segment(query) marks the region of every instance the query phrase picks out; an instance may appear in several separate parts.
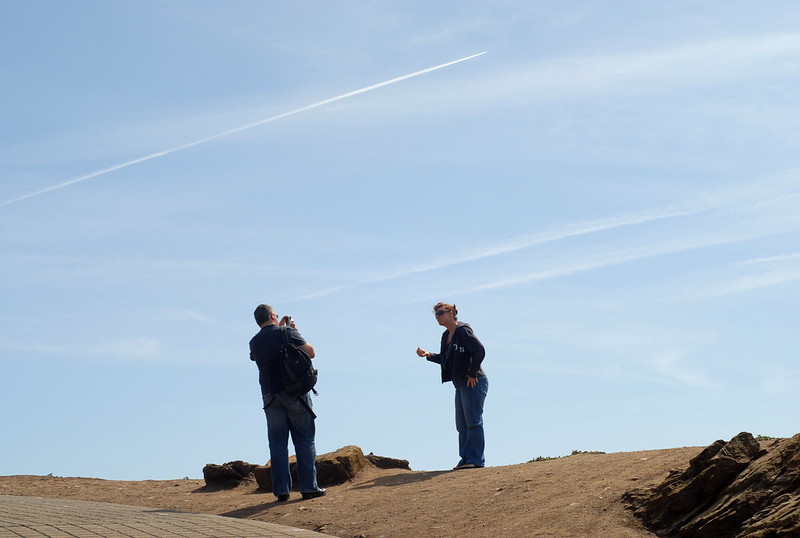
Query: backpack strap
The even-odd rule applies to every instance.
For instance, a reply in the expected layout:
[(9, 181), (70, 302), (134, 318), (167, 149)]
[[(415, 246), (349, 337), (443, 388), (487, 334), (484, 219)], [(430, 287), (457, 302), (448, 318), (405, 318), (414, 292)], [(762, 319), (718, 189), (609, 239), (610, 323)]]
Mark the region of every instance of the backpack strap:
[(312, 409), (306, 402), (305, 399), (304, 400), (302, 396), (298, 398), (298, 400), (304, 408), (308, 411), (312, 418), (312, 419), (316, 419), (318, 417), (317, 416)]
[[(279, 326), (282, 333), (283, 343), (284, 341), (284, 347), (281, 351), (282, 355), (284, 353), (286, 348), (290, 345), (288, 338), (288, 328), (285, 326)], [(312, 417), (312, 419), (316, 419), (318, 417), (307, 403), (302, 397), (298, 397), (298, 400), (301, 404), (309, 413)], [(312, 390), (316, 396), (319, 393), (312, 387), (311, 392)]]
[(285, 347), (289, 345), (288, 336), (288, 330), (286, 326), (282, 326), (278, 325), (279, 329), (281, 330), (283, 342), (283, 346)]

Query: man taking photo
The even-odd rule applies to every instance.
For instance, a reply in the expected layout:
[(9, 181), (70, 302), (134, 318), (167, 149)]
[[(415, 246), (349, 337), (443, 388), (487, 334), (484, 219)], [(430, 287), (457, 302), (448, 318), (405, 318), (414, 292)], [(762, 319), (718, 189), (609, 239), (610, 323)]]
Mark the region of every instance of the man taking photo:
[(289, 499), (292, 483), (289, 467), (288, 440), (290, 433), (295, 450), (300, 491), (304, 500), (324, 496), (327, 490), (318, 487), (316, 473), (315, 425), (311, 399), (308, 393), (295, 398), (285, 392), (281, 377), (281, 353), (284, 343), (282, 331), (287, 331), (288, 341), (302, 350), (312, 359), (315, 355), (314, 348), (303, 339), (290, 317), (284, 316), (280, 321), (272, 306), (261, 304), (254, 311), (255, 320), (261, 329), (250, 341), (250, 358), (257, 363), (265, 414), (267, 419), (273, 493), (281, 503)]

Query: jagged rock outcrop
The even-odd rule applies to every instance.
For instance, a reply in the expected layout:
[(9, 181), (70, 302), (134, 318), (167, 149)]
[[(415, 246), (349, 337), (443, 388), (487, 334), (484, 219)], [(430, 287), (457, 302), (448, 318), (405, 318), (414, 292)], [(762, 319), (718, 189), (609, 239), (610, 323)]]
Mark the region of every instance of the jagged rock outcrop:
[(203, 469), (203, 475), (207, 486), (233, 486), (237, 485), (248, 478), (254, 471), (257, 465), (238, 460), (219, 465), (215, 464), (207, 464)]
[(771, 538), (800, 536), (800, 434), (788, 439), (773, 440), (766, 443), (763, 449), (750, 433), (742, 432), (728, 442), (716, 441), (691, 460), (686, 471), (673, 471), (665, 482), (653, 489), (628, 492), (622, 498), (646, 526), (659, 536), (687, 538)]

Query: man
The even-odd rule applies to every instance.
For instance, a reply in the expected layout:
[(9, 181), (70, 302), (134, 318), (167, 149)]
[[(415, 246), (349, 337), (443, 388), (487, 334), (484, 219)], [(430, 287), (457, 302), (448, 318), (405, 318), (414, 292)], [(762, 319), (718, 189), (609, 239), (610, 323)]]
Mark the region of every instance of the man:
[(300, 491), (304, 500), (324, 496), (327, 490), (318, 487), (316, 476), (315, 422), (311, 409), (312, 403), (308, 393), (297, 398), (289, 396), (284, 390), (280, 372), (280, 354), (283, 344), (282, 330), (288, 330), (288, 339), (311, 357), (315, 356), (314, 348), (304, 340), (289, 317), (285, 315), (280, 321), (272, 306), (261, 304), (254, 311), (255, 320), (261, 329), (250, 341), (250, 358), (257, 363), (265, 413), (267, 418), (273, 492), (280, 503), (289, 500), (292, 483), (289, 467), (288, 440), (290, 433), (295, 450)]

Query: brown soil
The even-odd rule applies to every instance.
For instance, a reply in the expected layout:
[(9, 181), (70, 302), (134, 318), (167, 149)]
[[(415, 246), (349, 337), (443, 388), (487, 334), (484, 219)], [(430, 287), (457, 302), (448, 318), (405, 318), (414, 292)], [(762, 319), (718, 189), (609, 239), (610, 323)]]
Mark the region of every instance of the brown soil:
[(423, 472), (369, 467), (353, 481), (329, 488), (326, 497), (303, 501), (296, 492), (287, 503), (276, 503), (272, 494), (258, 491), (256, 483), (246, 482), (232, 489), (209, 489), (202, 480), (110, 481), (97, 479), (26, 476), (0, 477), (0, 494), (99, 501), (254, 519), (309, 529), (341, 537), (420, 536), (453, 537), (459, 536), (548, 537), (654, 537), (623, 506), (619, 497), (627, 490), (660, 484), (672, 469), (686, 469), (689, 460), (700, 452), (700, 447), (608, 454), (579, 454), (554, 460), (472, 470)]

